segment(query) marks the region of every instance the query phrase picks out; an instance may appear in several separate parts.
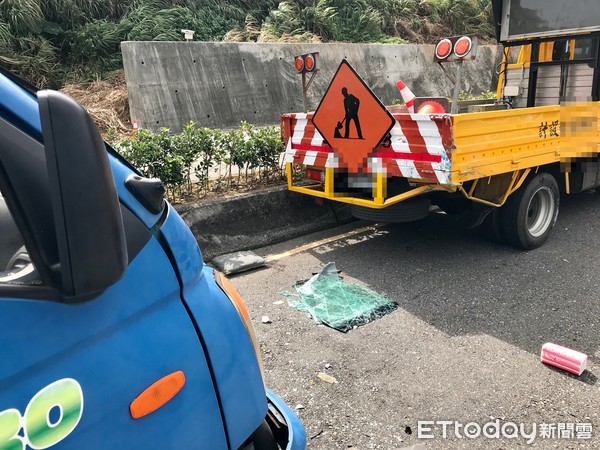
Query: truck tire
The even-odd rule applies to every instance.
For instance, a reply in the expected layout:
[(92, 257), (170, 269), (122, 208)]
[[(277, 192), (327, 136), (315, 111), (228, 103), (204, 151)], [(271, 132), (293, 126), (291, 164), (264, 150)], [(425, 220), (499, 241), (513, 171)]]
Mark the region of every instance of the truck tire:
[(417, 221), (423, 219), (428, 216), (430, 203), (428, 198), (424, 197), (416, 197), (387, 207), (382, 209), (376, 209), (355, 205), (351, 205), (351, 214), (356, 218), (373, 222), (386, 223), (403, 223)]
[(280, 448), (276, 441), (272, 431), (268, 424), (266, 419), (253, 434), (249, 440), (250, 441), (247, 445), (242, 448), (245, 450), (279, 450)]
[(539, 247), (546, 241), (556, 221), (558, 215), (560, 196), (557, 182), (550, 173), (540, 173), (510, 197), (500, 211), (500, 221), (504, 237), (508, 243), (514, 246), (529, 250)]

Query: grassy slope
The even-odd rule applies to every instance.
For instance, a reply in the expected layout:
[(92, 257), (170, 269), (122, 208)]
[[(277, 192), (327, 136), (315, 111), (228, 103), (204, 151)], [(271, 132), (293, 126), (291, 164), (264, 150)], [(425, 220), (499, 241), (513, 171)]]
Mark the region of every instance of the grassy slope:
[(345, 41), (350, 42), (413, 43), (434, 42), (441, 37), (457, 34), (476, 33), (484, 37), (492, 37), (491, 0), (187, 0), (1, 0), (0, 5), (0, 63), (41, 86), (59, 87), (66, 81), (91, 81), (121, 67), (120, 42), (124, 40), (182, 40), (181, 29), (186, 28), (196, 30), (196, 40), (258, 41), (263, 42), (286, 41)]

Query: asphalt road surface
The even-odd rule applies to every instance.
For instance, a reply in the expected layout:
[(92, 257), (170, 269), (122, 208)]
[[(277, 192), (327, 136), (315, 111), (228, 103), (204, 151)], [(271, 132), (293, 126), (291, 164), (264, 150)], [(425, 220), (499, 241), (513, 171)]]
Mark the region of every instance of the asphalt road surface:
[[(276, 259), (265, 268), (231, 278), (246, 301), (262, 345), (267, 384), (296, 411), (306, 427), (309, 449), (402, 449), (422, 444), (429, 449), (600, 448), (600, 336), (599, 332), (600, 310), (600, 192), (563, 198), (559, 218), (551, 237), (542, 248), (527, 252), (491, 242), (466, 229), (459, 219), (439, 213), (417, 223), (384, 226)], [(309, 277), (329, 261), (335, 261), (346, 282), (360, 283), (397, 301), (398, 310), (345, 334), (315, 323), (308, 315), (289, 306), (281, 291), (292, 291), (295, 282)], [(549, 340), (589, 354), (588, 370), (579, 378), (541, 364), (539, 355), (542, 344)], [(355, 223), (255, 251), (262, 255), (278, 255), (309, 243), (366, 226), (364, 222)], [(331, 384), (318, 378), (319, 372), (333, 376), (337, 381)], [(444, 439), (442, 425), (422, 421), (449, 421)], [(273, 323), (262, 324), (261, 316), (268, 316)], [(509, 422), (524, 427), (518, 433)], [(467, 436), (460, 426), (469, 423)], [(530, 439), (535, 426), (536, 438)]]

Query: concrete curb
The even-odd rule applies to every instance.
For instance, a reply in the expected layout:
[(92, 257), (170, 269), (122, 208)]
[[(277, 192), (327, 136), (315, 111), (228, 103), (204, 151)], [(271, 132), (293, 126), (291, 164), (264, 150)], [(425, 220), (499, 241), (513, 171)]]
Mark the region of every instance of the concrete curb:
[(209, 261), (216, 256), (236, 251), (253, 249), (272, 244), (317, 231), (337, 226), (354, 220), (350, 213), (349, 205), (325, 200), (322, 203), (311, 197), (290, 192), (283, 185), (233, 197), (192, 204), (176, 205), (176, 209), (191, 229), (201, 249), (205, 260)]

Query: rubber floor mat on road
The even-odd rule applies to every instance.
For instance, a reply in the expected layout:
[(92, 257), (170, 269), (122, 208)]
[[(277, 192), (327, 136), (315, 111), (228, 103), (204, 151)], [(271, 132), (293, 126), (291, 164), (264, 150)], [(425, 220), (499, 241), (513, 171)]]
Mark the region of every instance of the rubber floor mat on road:
[(212, 264), (226, 275), (234, 274), (242, 272), (265, 266), (265, 260), (253, 252), (249, 251), (240, 251), (219, 256), (212, 259)]
[(307, 281), (294, 285), (297, 295), (288, 296), (288, 303), (299, 311), (307, 311), (316, 322), (324, 324), (342, 332), (346, 332), (354, 327), (366, 324), (394, 310), (398, 307), (397, 303), (384, 296), (362, 286), (354, 284), (345, 283), (338, 274), (338, 270), (335, 264), (330, 262), (323, 267), (319, 272)]

